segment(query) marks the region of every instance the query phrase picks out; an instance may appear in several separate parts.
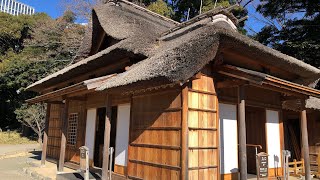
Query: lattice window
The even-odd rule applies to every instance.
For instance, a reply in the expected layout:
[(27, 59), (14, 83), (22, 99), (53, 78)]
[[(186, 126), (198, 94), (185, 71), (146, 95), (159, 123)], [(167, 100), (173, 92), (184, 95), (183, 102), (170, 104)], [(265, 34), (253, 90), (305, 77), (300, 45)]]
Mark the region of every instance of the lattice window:
[(68, 145), (76, 145), (77, 138), (77, 134), (78, 118), (78, 113), (71, 113), (70, 115), (69, 113), (68, 126), (68, 139), (67, 141)]

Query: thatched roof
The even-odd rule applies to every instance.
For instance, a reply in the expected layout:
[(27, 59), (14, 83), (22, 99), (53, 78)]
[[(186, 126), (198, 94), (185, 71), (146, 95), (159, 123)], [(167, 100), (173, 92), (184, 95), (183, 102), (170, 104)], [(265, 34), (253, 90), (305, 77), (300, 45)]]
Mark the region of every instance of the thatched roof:
[(315, 97), (311, 97), (310, 95), (309, 99), (306, 100), (305, 105), (306, 108), (316, 110), (320, 110), (320, 99)]
[[(214, 10), (208, 13), (195, 18), (186, 23), (178, 23), (151, 12), (145, 9), (123, 0), (119, 0), (118, 4), (108, 3), (95, 8), (93, 12), (93, 20), (92, 29), (98, 26), (102, 27), (106, 34), (120, 41), (114, 45), (98, 53), (61, 70), (35, 83), (28, 87), (34, 90), (45, 86), (92, 70), (96, 67), (100, 67), (113, 60), (120, 54), (127, 54), (143, 56), (146, 58), (132, 66), (129, 70), (109, 79), (100, 87), (96, 90), (104, 90), (110, 88), (122, 86), (141, 81), (162, 78), (168, 80), (169, 82), (184, 83), (207, 64), (214, 59), (221, 49), (227, 48), (231, 50), (237, 50), (245, 53), (252, 58), (261, 57), (256, 61), (263, 61), (263, 63), (288, 71), (300, 77), (297, 81), (301, 84), (307, 85), (320, 78), (320, 70), (299, 60), (281, 53), (263, 45), (246, 36), (242, 35), (235, 30), (236, 19), (226, 11), (222, 9)], [(95, 39), (94, 37), (95, 33), (93, 31), (91, 40)]]
[[(126, 1), (121, 1), (120, 4), (109, 3), (100, 5), (93, 9), (92, 22), (89, 23), (83, 42), (75, 59), (75, 63), (36, 82), (28, 87), (26, 88), (33, 90), (38, 91), (45, 87), (56, 83), (61, 82), (86, 72), (95, 70), (97, 68), (111, 63), (119, 58), (135, 56), (142, 57), (153, 54), (153, 52), (156, 40), (162, 33), (179, 24), (179, 23), (145, 9)], [(94, 41), (99, 33), (95, 32), (100, 28), (102, 28), (108, 36), (121, 41), (114, 45), (91, 56), (90, 56), (92, 45), (98, 43)]]
[[(150, 42), (150, 41), (154, 42), (155, 39), (160, 36), (160, 34), (174, 27), (180, 23), (159, 15), (155, 13), (134, 4), (124, 0), (116, 4), (112, 3), (100, 4), (92, 9), (92, 17), (87, 29), (83, 42), (75, 58), (75, 62), (90, 56), (92, 48), (92, 45), (96, 43), (97, 36), (99, 35), (98, 31), (102, 28), (108, 36), (118, 40), (133, 38), (145, 45), (146, 41)], [(139, 45), (136, 42), (135, 45)], [(147, 51), (144, 52), (147, 54)]]
[(298, 75), (305, 80), (304, 83), (306, 85), (320, 78), (320, 70), (299, 60), (281, 53), (280, 52), (265, 46), (256, 41), (253, 40), (246, 36), (240, 34), (232, 29), (227, 22), (215, 22), (217, 23), (207, 22), (209, 19), (205, 19), (196, 23), (179, 30), (171, 33), (160, 38), (160, 41), (155, 54), (147, 59), (140, 62), (129, 70), (116, 77), (111, 78), (97, 90), (103, 90), (114, 87), (122, 86), (139, 81), (148, 80), (158, 77), (162, 77), (167, 79), (172, 82), (184, 82), (190, 78), (207, 64), (214, 59), (219, 49), (228, 48), (234, 48), (239, 49), (253, 57), (257, 56), (262, 57), (264, 63), (289, 71)]
[(309, 98), (304, 101), (296, 99), (283, 101), (282, 104), (282, 108), (285, 109), (295, 111), (300, 111), (305, 108), (313, 110), (320, 110), (320, 99), (315, 97), (310, 96)]

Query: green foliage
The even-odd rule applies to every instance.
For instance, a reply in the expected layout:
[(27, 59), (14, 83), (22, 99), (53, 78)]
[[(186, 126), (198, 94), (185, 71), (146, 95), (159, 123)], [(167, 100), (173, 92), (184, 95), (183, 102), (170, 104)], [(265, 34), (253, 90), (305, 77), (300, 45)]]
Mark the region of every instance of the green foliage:
[(20, 127), (15, 112), (21, 107), (25, 100), (34, 97), (36, 93), (25, 91), (25, 88), (32, 83), (64, 67), (69, 64), (75, 54), (81, 43), (84, 32), (84, 26), (72, 23), (72, 14), (66, 12), (63, 16), (57, 19), (53, 19), (43, 13), (37, 14), (30, 16), (14, 16), (6, 14), (1, 14), (0, 25), (6, 28), (0, 28), (0, 40), (5, 43), (0, 43), (0, 127), (3, 128), (9, 126), (11, 129)]
[(260, 5), (258, 6), (257, 11), (258, 11), (264, 15), (264, 16), (274, 18), (272, 19), (279, 18), (284, 19), (285, 21), (286, 16), (287, 16), (294, 13), (305, 13), (305, 16), (312, 16), (320, 12), (320, 4), (319, 0), (290, 0), (288, 3), (288, 0), (260, 0)]
[(17, 52), (21, 50), (22, 49), (23, 39), (27, 38), (31, 34), (29, 32), (30, 27), (34, 24), (34, 21), (28, 16), (23, 15), (21, 16), (13, 16), (6, 13), (4, 13), (0, 12), (0, 54), (3, 54), (10, 48)]
[(167, 5), (167, 3), (162, 0), (158, 0), (150, 4), (147, 8), (148, 9), (154, 12), (169, 18), (173, 15), (173, 11), (172, 8)]
[[(200, 11), (201, 1), (199, 0), (191, 0), (187, 1), (177, 1), (174, 5), (175, 12), (175, 16), (172, 18), (178, 21), (185, 21), (187, 17), (189, 11), (189, 18), (192, 18), (198, 15), (199, 15)], [(220, 6), (225, 7), (229, 7), (230, 5), (235, 3), (235, 2), (227, 0), (219, 0), (216, 2), (212, 0), (204, 0), (202, 1), (202, 5), (201, 12), (203, 13), (213, 9)], [(189, 9), (189, 7), (190, 8), (190, 12)]]
[[(264, 0), (257, 10), (265, 16), (271, 18), (280, 25), (267, 25), (254, 37), (259, 41), (264, 44), (272, 47), (284, 53), (295, 57), (303, 61), (316, 67), (320, 67), (320, 40), (319, 36), (320, 32), (320, 4), (318, 0), (316, 1), (311, 0), (307, 1), (295, 0), (289, 2), (282, 0)], [(289, 18), (293, 16), (294, 18)]]
[[(178, 1), (174, 4), (171, 6), (173, 6), (175, 11), (174, 16), (172, 16), (173, 19), (177, 21), (184, 21), (187, 19), (188, 13), (189, 11), (189, 19), (190, 19), (198, 15), (199, 15), (200, 11), (201, 1), (199, 0), (190, 0), (188, 1)], [(236, 3), (236, 1), (230, 0), (217, 0), (217, 2), (212, 0), (203, 0), (202, 3), (201, 13), (204, 13), (213, 9), (217, 7), (228, 7)], [(235, 16), (235, 17), (240, 18), (245, 17), (248, 13), (246, 9), (241, 7), (237, 7), (239, 8), (236, 8), (231, 11)], [(246, 34), (246, 30), (243, 28), (245, 24), (244, 25), (245, 21), (244, 21), (239, 24), (239, 31), (244, 34)]]

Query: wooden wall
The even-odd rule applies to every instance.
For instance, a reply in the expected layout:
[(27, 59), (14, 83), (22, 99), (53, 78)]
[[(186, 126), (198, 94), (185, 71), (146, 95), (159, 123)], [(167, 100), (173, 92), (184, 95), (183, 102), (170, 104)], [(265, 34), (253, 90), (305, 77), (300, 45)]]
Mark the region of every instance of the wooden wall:
[[(59, 159), (61, 142), (62, 128), (63, 123), (62, 122), (63, 117), (63, 113), (64, 104), (52, 104), (51, 106), (50, 113), (48, 131), (48, 137), (47, 156), (54, 159)], [(85, 144), (85, 134), (86, 112), (86, 107), (84, 101), (70, 101), (68, 110), (68, 114), (73, 113), (78, 113), (78, 118), (77, 137), (77, 141), (75, 146), (67, 144), (66, 151), (65, 160), (66, 162), (71, 161), (69, 162), (79, 163), (79, 148)], [(68, 139), (68, 131), (66, 136)]]
[[(75, 146), (73, 145), (69, 145), (67, 144), (66, 150), (65, 161), (67, 162), (71, 161), (69, 162), (79, 163), (80, 161), (80, 152), (79, 147), (85, 145), (85, 133), (86, 127), (85, 129), (86, 121), (86, 106), (85, 101), (82, 101), (70, 100), (69, 105), (68, 111), (68, 115), (72, 113), (78, 113), (78, 118), (77, 137), (77, 141)], [(66, 136), (68, 140), (68, 130)]]
[(54, 159), (59, 159), (60, 150), (61, 140), (61, 136), (62, 116), (62, 111), (63, 105), (61, 104), (52, 104), (50, 109), (50, 113), (48, 129), (48, 137), (47, 152), (47, 156)]
[(189, 179), (192, 180), (200, 179), (204, 180), (206, 179), (211, 180), (218, 179), (219, 173), (219, 144), (218, 117), (217, 113), (218, 109), (218, 103), (215, 90), (213, 78), (209, 76), (202, 74), (199, 79), (193, 80), (189, 89), (188, 96), (188, 125), (189, 129), (188, 136), (188, 158), (189, 164), (188, 162)]
[(176, 89), (164, 90), (160, 92), (148, 93), (133, 96), (132, 98), (129, 145), (128, 158), (128, 174), (129, 178), (148, 179), (180, 179), (180, 175), (181, 165), (180, 161), (181, 145), (181, 112), (182, 108), (181, 93), (181, 88)]
[[(308, 133), (309, 149), (311, 155), (310, 156), (310, 161), (316, 162), (317, 161), (317, 157), (316, 154), (320, 153), (320, 130), (319, 132), (320, 126), (320, 111), (308, 111), (307, 116)], [(317, 167), (315, 163), (312, 163), (311, 166), (312, 170), (317, 170)]]

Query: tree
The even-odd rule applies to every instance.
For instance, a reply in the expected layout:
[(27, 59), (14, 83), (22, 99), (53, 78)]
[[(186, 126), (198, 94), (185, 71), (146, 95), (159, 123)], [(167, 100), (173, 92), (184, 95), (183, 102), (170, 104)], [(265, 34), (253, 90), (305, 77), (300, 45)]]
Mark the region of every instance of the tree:
[(70, 11), (73, 12), (76, 16), (78, 18), (83, 21), (89, 22), (88, 21), (90, 20), (91, 16), (92, 9), (97, 3), (101, 3), (103, 0), (60, 0), (60, 4), (62, 9), (66, 12)]
[(45, 104), (32, 104), (34, 105), (23, 104), (19, 109), (15, 110), (15, 113), (19, 122), (20, 122), (24, 125), (31, 128), (37, 135), (38, 137), (38, 143), (42, 144), (42, 137), (43, 131), (45, 127), (46, 109), (46, 108)]
[[(0, 43), (0, 118), (0, 128), (8, 127), (15, 129), (22, 126), (17, 119), (17, 115), (15, 111), (20, 109), (25, 110), (25, 106), (23, 104), (25, 100), (34, 97), (36, 93), (24, 90), (28, 85), (64, 67), (70, 63), (75, 55), (77, 50), (81, 44), (85, 28), (84, 26), (73, 23), (74, 15), (67, 11), (63, 16), (57, 19), (53, 19), (43, 13), (37, 14), (30, 16), (13, 16), (6, 14), (1, 14), (0, 25), (6, 28), (0, 28), (0, 38), (6, 43)], [(5, 41), (1, 37), (5, 37), (12, 41)]]
[[(186, 21), (188, 15), (189, 19), (194, 17), (200, 14), (200, 10), (201, 8), (201, 13), (203, 13), (213, 9), (217, 7), (224, 7), (226, 8), (232, 5), (238, 3), (234, 0), (216, 0), (218, 1), (212, 0), (187, 0), (189, 1), (184, 0), (180, 0), (172, 4), (173, 8), (175, 12), (174, 16), (172, 18), (177, 21)], [(246, 16), (248, 14), (247, 10), (243, 7), (236, 7), (238, 8), (234, 8), (231, 12), (238, 18), (241, 18)], [(239, 25), (238, 29), (241, 33), (245, 34), (246, 32), (244, 28), (245, 23), (243, 20)]]
[[(10, 48), (16, 52), (20, 52), (23, 47), (23, 41), (30, 36), (30, 29), (31, 27), (34, 23), (34, 19), (30, 18), (30, 16), (25, 15), (17, 16), (13, 16), (9, 14), (1, 12), (0, 13), (0, 55), (5, 53)], [(0, 61), (1, 63), (1, 58)]]
[(320, 32), (320, 0), (293, 0), (288, 3), (288, 1), (282, 0), (263, 0), (256, 10), (262, 14), (262, 15), (274, 22), (265, 26), (255, 37), (255, 39), (266, 45), (274, 48), (284, 53), (295, 57), (303, 61), (316, 67), (320, 67), (320, 40), (319, 36)]
[(156, 13), (164, 16), (170, 18), (172, 17), (174, 13), (171, 7), (168, 6), (167, 3), (162, 0), (158, 0), (154, 2), (153, 1), (150, 5), (146, 6), (148, 7), (146, 8)]

